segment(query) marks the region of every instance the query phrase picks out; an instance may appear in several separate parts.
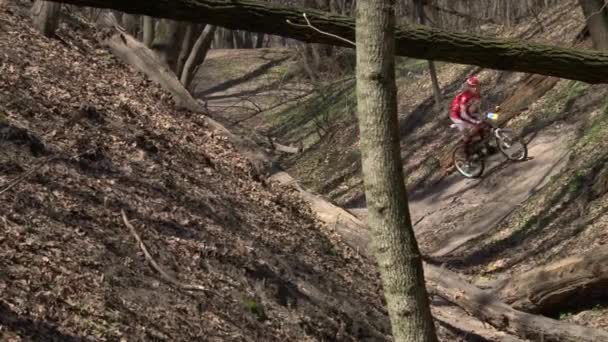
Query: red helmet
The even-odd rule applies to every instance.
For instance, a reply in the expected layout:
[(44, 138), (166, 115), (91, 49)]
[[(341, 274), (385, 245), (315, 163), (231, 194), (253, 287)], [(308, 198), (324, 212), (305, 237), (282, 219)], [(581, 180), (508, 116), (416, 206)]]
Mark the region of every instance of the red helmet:
[(478, 87), (480, 83), (478, 78), (475, 76), (469, 76), (466, 81), (466, 84), (471, 87)]

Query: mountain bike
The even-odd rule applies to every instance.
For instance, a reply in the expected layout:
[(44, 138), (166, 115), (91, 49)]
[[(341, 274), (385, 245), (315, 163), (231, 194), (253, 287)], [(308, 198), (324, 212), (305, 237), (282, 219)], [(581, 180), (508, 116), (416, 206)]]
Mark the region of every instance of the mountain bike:
[[(491, 143), (493, 140), (497, 148), (509, 161), (522, 161), (527, 159), (528, 152), (526, 144), (516, 136), (512, 129), (497, 127), (498, 113), (488, 113), (483, 120), (486, 127), (483, 131), (481, 139), (476, 142), (470, 143), (467, 150), (465, 143), (461, 140), (455, 148), (453, 154), (454, 165), (460, 174), (467, 178), (477, 178), (481, 176), (485, 167), (485, 160), (489, 156), (492, 149)], [(455, 124), (450, 126), (454, 128)]]

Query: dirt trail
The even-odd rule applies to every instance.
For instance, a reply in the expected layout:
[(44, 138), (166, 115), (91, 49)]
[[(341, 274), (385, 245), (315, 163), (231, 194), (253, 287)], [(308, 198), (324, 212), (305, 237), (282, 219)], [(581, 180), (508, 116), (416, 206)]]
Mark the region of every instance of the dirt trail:
[(567, 135), (548, 132), (536, 137), (529, 145), (529, 160), (519, 163), (507, 163), (502, 155), (496, 155), (490, 159), (488, 168), (480, 180), (466, 180), (456, 173), (434, 186), (411, 196), (410, 207), (414, 222), (418, 222), (416, 231), (428, 254), (436, 257), (445, 256), (458, 249), (469, 241), (489, 231), (534, 193), (544, 186), (551, 177), (561, 171), (567, 160)]
[[(482, 179), (467, 180), (455, 172), (434, 186), (422, 189), (410, 195), (409, 202), (410, 210), (419, 242), (425, 253), (434, 257), (445, 256), (460, 248), (469, 241), (489, 231), (534, 193), (544, 186), (551, 177), (561, 171), (567, 160), (568, 153), (566, 144), (570, 136), (561, 132), (544, 132), (529, 143), (529, 158), (526, 162), (514, 163), (506, 162), (502, 155), (495, 155), (490, 158)], [(348, 208), (357, 216), (365, 220), (367, 212), (366, 208)]]
[[(435, 257), (446, 256), (464, 246), (467, 242), (488, 232), (532, 194), (542, 188), (551, 177), (560, 172), (567, 159), (568, 130), (562, 128), (558, 131), (544, 131), (529, 142), (529, 160), (518, 163), (508, 163), (502, 155), (498, 154), (489, 158), (483, 178), (469, 181), (455, 172), (434, 186), (423, 188), (410, 194), (409, 205), (419, 242), (425, 253)], [(253, 117), (259, 112), (276, 105), (277, 101), (286, 102), (296, 99), (306, 92), (305, 88), (295, 89), (293, 84), (282, 84), (275, 73), (289, 63), (287, 53), (281, 50), (256, 52), (249, 50), (216, 50), (210, 57), (215, 70), (203, 70), (197, 92), (206, 99), (212, 112), (221, 111), (220, 116), (234, 122)], [(365, 208), (346, 208), (360, 219), (365, 219), (367, 213)], [(236, 71), (229, 79), (222, 77), (225, 73), (225, 69)], [(217, 68), (219, 59), (227, 59), (222, 68)], [(230, 115), (226, 116), (224, 110), (230, 110)], [(247, 126), (256, 126), (250, 122)]]

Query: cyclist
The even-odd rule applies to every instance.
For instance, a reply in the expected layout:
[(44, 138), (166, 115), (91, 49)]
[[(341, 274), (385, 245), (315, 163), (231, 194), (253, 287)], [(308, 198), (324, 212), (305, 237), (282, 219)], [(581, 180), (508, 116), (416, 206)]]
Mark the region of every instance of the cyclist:
[(485, 126), (479, 118), (480, 98), (480, 83), (477, 77), (473, 76), (469, 76), (466, 80), (461, 91), (455, 96), (450, 105), (449, 112), (449, 117), (463, 135), (463, 140), (467, 147), (465, 151), (469, 151), (471, 144), (476, 138), (481, 139), (481, 135)]

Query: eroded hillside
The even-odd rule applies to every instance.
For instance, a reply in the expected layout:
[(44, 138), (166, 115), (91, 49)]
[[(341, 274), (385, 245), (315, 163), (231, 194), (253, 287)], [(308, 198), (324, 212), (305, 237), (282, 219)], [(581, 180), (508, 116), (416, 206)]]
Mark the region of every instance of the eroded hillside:
[[(175, 111), (167, 95), (141, 75), (117, 62), (111, 55), (95, 42), (93, 29), (72, 15), (53, 40), (44, 38), (30, 27), (26, 9), (17, 1), (0, 8), (0, 246), (0, 340), (78, 341), (87, 340), (193, 341), (360, 340), (364, 338), (385, 339), (389, 331), (374, 267), (338, 239), (330, 228), (319, 223), (304, 202), (290, 190), (265, 181), (228, 141), (207, 128), (203, 118), (192, 113)], [(180, 282), (200, 285), (204, 291), (185, 291), (164, 281), (147, 263), (140, 248), (120, 216), (123, 209), (154, 258), (169, 274)]]

